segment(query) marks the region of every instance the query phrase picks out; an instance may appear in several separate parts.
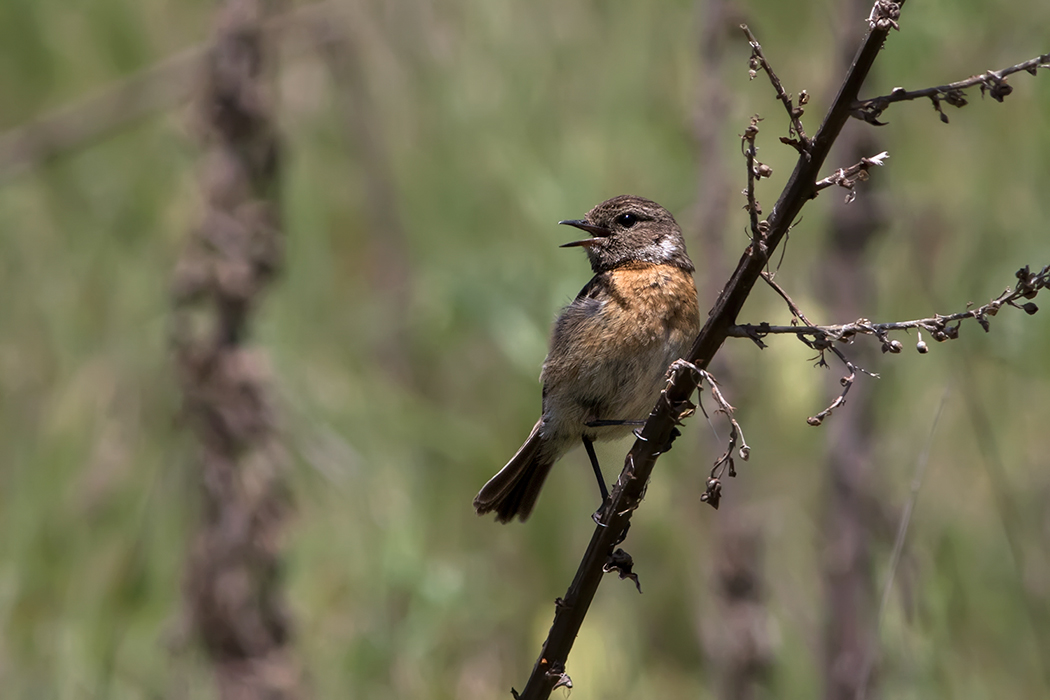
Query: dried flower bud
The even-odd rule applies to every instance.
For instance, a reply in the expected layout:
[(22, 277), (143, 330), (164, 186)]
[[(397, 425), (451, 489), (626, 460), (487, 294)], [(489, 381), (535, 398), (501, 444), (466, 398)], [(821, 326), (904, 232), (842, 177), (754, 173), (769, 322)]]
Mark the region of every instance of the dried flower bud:
[(816, 427), (822, 424), (823, 420), (817, 416), (810, 416), (807, 420), (808, 425)]
[(721, 483), (716, 477), (711, 477), (707, 480), (705, 493), (701, 495), (700, 500), (709, 504), (717, 510), (718, 508), (721, 495)]
[(960, 108), (967, 105), (968, 103), (962, 90), (958, 89), (949, 90), (944, 93), (944, 101), (953, 106)]
[(917, 343), (916, 346), (917, 351), (921, 354), (925, 354), (928, 353), (929, 349), (927, 345), (924, 341), (920, 339)]
[[(1001, 103), (1005, 97), (1012, 93), (1013, 89), (1004, 79), (992, 85), (988, 88), (988, 92), (992, 98)], [(985, 88), (982, 85), (982, 90)]]
[(1023, 304), (1021, 308), (1028, 314), (1031, 315), (1035, 314), (1038, 310), (1037, 305), (1031, 302)]
[(903, 346), (899, 341), (895, 340), (891, 340), (884, 343), (881, 350), (885, 353), (888, 352), (892, 354), (899, 354), (902, 350)]

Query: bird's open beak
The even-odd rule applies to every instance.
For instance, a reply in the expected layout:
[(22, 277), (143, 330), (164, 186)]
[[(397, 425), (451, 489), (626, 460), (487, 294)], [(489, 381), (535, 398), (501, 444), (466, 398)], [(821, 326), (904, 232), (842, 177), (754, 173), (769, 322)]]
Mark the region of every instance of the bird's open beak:
[(564, 244), (559, 247), (575, 247), (579, 246), (586, 247), (596, 244), (599, 239), (608, 237), (613, 233), (605, 228), (588, 223), (586, 220), (581, 219), (577, 220), (563, 220), (558, 223), (562, 225), (570, 225), (592, 234), (592, 238), (575, 241)]

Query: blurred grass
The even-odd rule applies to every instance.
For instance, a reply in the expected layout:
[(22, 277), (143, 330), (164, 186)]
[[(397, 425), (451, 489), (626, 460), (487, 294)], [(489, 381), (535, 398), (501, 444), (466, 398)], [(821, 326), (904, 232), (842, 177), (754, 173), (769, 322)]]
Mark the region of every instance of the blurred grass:
[[(490, 697), (521, 687), (588, 536), (595, 493), (581, 454), (562, 462), (527, 526), (498, 527), (473, 515), (469, 499), (523, 440), (539, 409), (538, 375), (550, 320), (589, 278), (583, 257), (557, 248), (565, 233), (553, 224), (621, 191), (651, 196), (685, 217), (704, 156), (692, 146), (698, 28), (694, 4), (416, 2), (340, 4), (360, 58), (363, 81), (350, 103), (373, 123), (405, 239), (390, 249), (363, 185), (372, 176), (334, 98), (335, 82), (317, 54), (286, 55), (280, 74), (281, 117), (290, 155), (285, 190), (289, 269), (261, 312), (256, 337), (270, 353), (289, 447), (298, 517), (288, 535), (288, 582), (300, 652), (318, 697), (405, 698)], [(166, 349), (168, 277), (182, 238), (196, 216), (195, 153), (184, 112), (176, 109), (0, 185), (0, 683), (5, 698), (213, 698), (208, 671), (185, 642), (178, 610), (182, 559), (194, 518), (193, 447), (176, 422), (178, 403)], [(861, 380), (853, 390), (877, 395), (881, 500), (891, 509), (902, 503), (945, 384), (953, 386), (916, 511), (905, 562), (883, 629), (886, 697), (1041, 697), (1049, 690), (1037, 639), (1046, 633), (1050, 578), (1049, 363), (1050, 328), (1044, 316), (1002, 312), (989, 335), (967, 326), (957, 342), (879, 361), (880, 382)], [(1045, 75), (1013, 77), (1014, 92), (1002, 106), (978, 95), (945, 126), (924, 102), (893, 106), (881, 131), (892, 157), (873, 177), (893, 211), (892, 228), (872, 258), (880, 298), (871, 318), (911, 318), (987, 300), (1011, 282), (1016, 267), (1050, 261), (1042, 194), (1050, 184), (1050, 86)], [(719, 449), (699, 419), (662, 462), (630, 537), (645, 595), (610, 580), (600, 591), (570, 660), (576, 697), (712, 697), (715, 687), (700, 650), (700, 625), (711, 611), (709, 559), (716, 515), (697, 502), (707, 465)], [(818, 692), (822, 597), (819, 579), (822, 433), (803, 422), (829, 400), (805, 348), (782, 339), (765, 352), (743, 343), (726, 346), (740, 372), (728, 391), (755, 451), (728, 490), (729, 505), (764, 513), (771, 612), (781, 641), (769, 696), (812, 696)], [(0, 128), (10, 128), (206, 38), (212, 4), (105, 1), (86, 6), (10, 0), (0, 5)], [(992, 10), (979, 3), (909, 2), (865, 95), (953, 80), (1045, 53), (1050, 7), (1030, 1)], [(753, 1), (744, 13), (790, 90), (814, 93), (806, 126), (814, 132), (834, 63), (827, 2), (805, 5)], [(746, 82), (746, 45), (734, 44), (725, 83), (734, 91), (725, 139), (730, 148), (751, 113), (764, 114), (761, 156), (776, 172), (759, 196), (768, 208), (791, 168), (792, 153), (775, 142), (783, 120), (766, 84)], [(812, 317), (826, 321), (811, 270), (830, 193), (811, 205), (792, 237), (780, 278)], [(972, 391), (991, 424), (1006, 474), (994, 480), (979, 452), (964, 391)], [(410, 273), (400, 302), (377, 292), (390, 254)], [(784, 319), (779, 301), (760, 290), (745, 308), (745, 319)], [(744, 244), (742, 211), (726, 230), (726, 257), (733, 260)], [(624, 452), (617, 444), (599, 453), (609, 466)], [(402, 364), (388, 361), (392, 337), (399, 341)], [(691, 248), (703, 276), (704, 250)]]

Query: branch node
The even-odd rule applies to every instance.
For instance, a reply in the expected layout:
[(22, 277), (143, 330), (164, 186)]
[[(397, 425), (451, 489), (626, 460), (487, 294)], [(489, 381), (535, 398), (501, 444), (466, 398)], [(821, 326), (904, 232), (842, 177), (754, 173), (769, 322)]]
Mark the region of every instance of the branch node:
[(621, 580), (628, 579), (633, 580), (640, 595), (642, 592), (638, 575), (633, 572), (633, 557), (621, 548), (618, 548), (610, 554), (606, 562), (603, 566), (603, 573), (617, 572)]
[(558, 664), (552, 666), (545, 674), (548, 679), (556, 679), (554, 684), (551, 688), (551, 691), (555, 690), (560, 687), (565, 687), (571, 690), (573, 686), (572, 680), (564, 670), (564, 666)]
[(840, 168), (834, 174), (816, 182), (814, 186), (814, 192), (818, 192), (828, 187), (835, 185), (849, 190), (845, 201), (848, 205), (856, 198), (856, 183), (866, 181), (869, 177), (868, 172), (872, 166), (883, 166), (889, 157), (888, 152), (884, 151), (869, 158), (862, 158), (860, 162), (846, 168)]
[(900, 5), (902, 3), (891, 0), (876, 0), (867, 21), (871, 30), (887, 31), (891, 28), (899, 31)]

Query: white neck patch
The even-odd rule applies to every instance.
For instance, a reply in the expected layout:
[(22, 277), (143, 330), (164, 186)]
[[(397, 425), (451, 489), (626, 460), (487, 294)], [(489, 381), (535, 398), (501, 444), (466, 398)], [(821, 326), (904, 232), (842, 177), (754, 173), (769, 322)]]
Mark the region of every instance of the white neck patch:
[(660, 242), (660, 248), (666, 253), (668, 257), (672, 257), (679, 252), (679, 247), (673, 239), (669, 237), (664, 237)]

